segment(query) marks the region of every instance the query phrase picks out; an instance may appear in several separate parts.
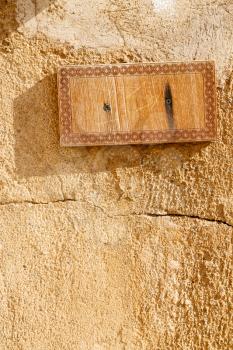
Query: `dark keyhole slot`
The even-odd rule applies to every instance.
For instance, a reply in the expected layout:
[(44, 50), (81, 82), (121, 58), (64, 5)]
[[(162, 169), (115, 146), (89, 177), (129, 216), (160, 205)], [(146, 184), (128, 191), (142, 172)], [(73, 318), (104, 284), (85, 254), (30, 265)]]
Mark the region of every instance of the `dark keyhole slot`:
[(168, 82), (165, 86), (164, 95), (164, 99), (166, 112), (168, 125), (170, 129), (174, 129), (175, 128), (175, 124), (173, 112), (173, 102), (171, 86), (170, 86)]

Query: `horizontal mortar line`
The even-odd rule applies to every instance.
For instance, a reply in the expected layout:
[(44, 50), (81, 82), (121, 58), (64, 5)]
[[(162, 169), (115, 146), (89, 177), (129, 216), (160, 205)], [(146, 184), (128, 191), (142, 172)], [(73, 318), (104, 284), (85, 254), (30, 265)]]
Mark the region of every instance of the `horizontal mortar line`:
[[(215, 223), (219, 224), (223, 224), (227, 226), (232, 228), (233, 226), (233, 225), (226, 221), (225, 221), (218, 219), (213, 219), (196, 215), (191, 215), (179, 213), (174, 213), (170, 212), (162, 214), (154, 213), (143, 212), (139, 213), (134, 212), (126, 214), (115, 214), (111, 215), (108, 213), (101, 207), (89, 202), (85, 202), (88, 204), (93, 206), (93, 207), (102, 211), (102, 213), (111, 218), (118, 217), (127, 217), (131, 216), (144, 217), (158, 218), (162, 217), (181, 218), (195, 219), (203, 221)], [(39, 201), (31, 201), (27, 200), (23, 201), (11, 201), (3, 203), (3, 202), (0, 203), (0, 207), (4, 206), (15, 205), (29, 204), (34, 205), (46, 205), (60, 203), (80, 203), (84, 201), (78, 201), (74, 199), (59, 199), (57, 200), (47, 202)]]

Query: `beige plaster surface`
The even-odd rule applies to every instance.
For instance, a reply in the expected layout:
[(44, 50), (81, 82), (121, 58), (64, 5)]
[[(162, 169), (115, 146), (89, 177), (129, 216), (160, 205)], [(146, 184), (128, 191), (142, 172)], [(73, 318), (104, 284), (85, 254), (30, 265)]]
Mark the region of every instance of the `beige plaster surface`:
[[(233, 4), (231, 0), (192, 0), (139, 0), (128, 1), (114, 0), (71, 1), (27, 0), (0, 0), (0, 269), (0, 350), (121, 349), (161, 349), (230, 350), (230, 307), (232, 303), (232, 284), (231, 246), (233, 218), (233, 150), (232, 135), (233, 85)], [(180, 61), (211, 59), (216, 61), (218, 104), (218, 140), (213, 143), (149, 146), (96, 147), (67, 149), (59, 147), (56, 71), (63, 64), (84, 64), (153, 61)]]
[(231, 245), (232, 228), (224, 224), (189, 218), (163, 217), (153, 217), (146, 215), (130, 215), (110, 216), (99, 209), (85, 203), (72, 202), (41, 205), (21, 204), (4, 206), (0, 210), (1, 258), (1, 272), (0, 277), (1, 299), (0, 315), (1, 319), (1, 349), (47, 349), (178, 349), (230, 349), (229, 308), (231, 282), (230, 275), (232, 250)]

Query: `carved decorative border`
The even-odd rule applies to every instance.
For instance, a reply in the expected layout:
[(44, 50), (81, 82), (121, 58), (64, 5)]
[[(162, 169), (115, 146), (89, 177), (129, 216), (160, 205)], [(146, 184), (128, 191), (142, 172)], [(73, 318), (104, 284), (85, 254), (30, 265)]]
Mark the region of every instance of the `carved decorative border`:
[[(60, 68), (58, 75), (59, 97), (60, 138), (60, 144), (63, 146), (80, 146), (126, 144), (155, 143), (190, 142), (215, 140), (217, 134), (216, 111), (215, 65), (211, 60), (207, 62), (177, 63), (147, 63), (106, 65), (92, 66), (69, 66)], [(159, 74), (178, 74), (180, 73), (199, 73), (203, 74), (204, 86), (205, 126), (204, 129), (179, 129), (159, 131), (155, 130), (147, 131), (100, 133), (72, 133), (72, 113), (69, 82), (71, 77), (94, 77), (105, 76)]]

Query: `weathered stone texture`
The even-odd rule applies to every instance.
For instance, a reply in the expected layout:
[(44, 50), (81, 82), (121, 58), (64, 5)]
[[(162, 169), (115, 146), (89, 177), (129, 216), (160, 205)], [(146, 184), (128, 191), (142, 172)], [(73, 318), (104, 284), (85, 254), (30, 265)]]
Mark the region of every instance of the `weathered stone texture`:
[(166, 216), (161, 218), (142, 215), (109, 216), (91, 205), (75, 202), (40, 205), (22, 204), (3, 206), (0, 214), (1, 254), (1, 332), (2, 349), (183, 349), (229, 349), (229, 303), (231, 283), (231, 240), (232, 228), (224, 224), (189, 218), (178, 218)]
[[(26, 0), (1, 0), (0, 7), (0, 241), (0, 350), (121, 349), (162, 349), (230, 350), (230, 313), (232, 289), (231, 243), (233, 219), (233, 153), (232, 136), (233, 82), (233, 60), (232, 1), (142, 0), (127, 1), (115, 0), (72, 1)], [(218, 83), (218, 140), (214, 143), (150, 146), (88, 147), (68, 149), (59, 147), (56, 72), (62, 64), (82, 64), (176, 60), (187, 60), (215, 59)]]

